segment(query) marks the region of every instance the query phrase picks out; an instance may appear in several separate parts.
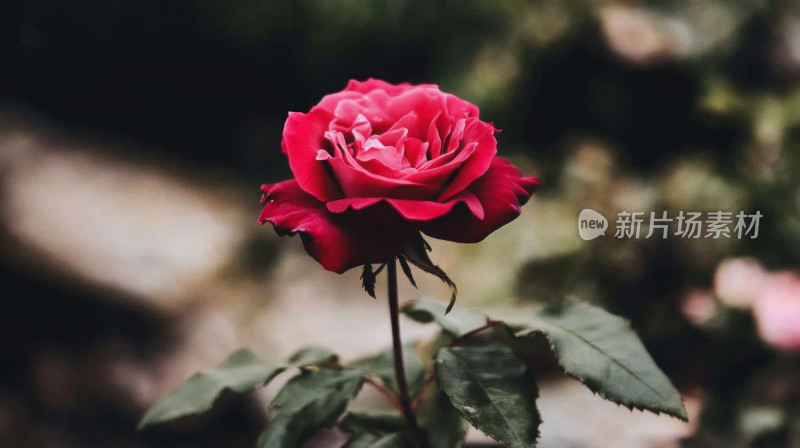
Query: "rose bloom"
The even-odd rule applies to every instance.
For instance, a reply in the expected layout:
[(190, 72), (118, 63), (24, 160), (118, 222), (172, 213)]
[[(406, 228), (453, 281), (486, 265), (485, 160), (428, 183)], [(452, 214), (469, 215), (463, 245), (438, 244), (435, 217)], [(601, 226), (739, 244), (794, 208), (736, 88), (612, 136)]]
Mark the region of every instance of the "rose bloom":
[(774, 347), (786, 351), (800, 351), (800, 278), (795, 273), (788, 272), (771, 275), (767, 278), (761, 292), (753, 305), (753, 310), (760, 336), (765, 342)]
[(307, 113), (290, 112), (284, 128), (282, 145), (295, 179), (262, 186), (264, 208), (258, 223), (271, 222), (279, 235), (299, 233), (307, 252), (329, 270), (341, 273), (360, 264), (386, 262), (401, 254), (409, 232), (420, 231), (432, 237), (457, 242), (477, 242), (518, 216), (540, 182), (534, 177), (522, 177), (519, 170), (504, 159), (497, 157), (496, 129), (489, 123), (480, 120), (478, 107), (443, 91), (434, 85), (391, 84), (369, 78), (366, 82), (351, 81), (343, 91), (326, 96)]

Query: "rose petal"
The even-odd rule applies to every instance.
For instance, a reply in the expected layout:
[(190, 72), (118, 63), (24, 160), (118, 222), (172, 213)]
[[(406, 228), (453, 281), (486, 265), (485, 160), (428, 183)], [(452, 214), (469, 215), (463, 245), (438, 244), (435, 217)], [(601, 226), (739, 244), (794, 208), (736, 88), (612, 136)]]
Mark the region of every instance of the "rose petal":
[(426, 200), (431, 199), (440, 191), (437, 186), (420, 183), (410, 180), (377, 174), (366, 169), (345, 149), (341, 149), (331, 158), (327, 160), (336, 180), (346, 198), (371, 197), (387, 197)]
[(395, 96), (407, 90), (418, 87), (431, 87), (438, 88), (438, 86), (431, 84), (422, 84), (417, 86), (413, 86), (409, 83), (391, 84), (385, 81), (369, 78), (365, 81), (350, 80), (344, 91), (353, 91), (363, 93), (368, 93), (375, 90), (378, 90), (386, 92), (390, 95)]
[(390, 130), (378, 136), (372, 137), (377, 140), (382, 144), (386, 146), (397, 146), (401, 140), (405, 139), (408, 133), (408, 129), (404, 127), (398, 127), (398, 128)]
[(429, 146), (429, 142), (423, 142), (415, 138), (407, 138), (403, 141), (404, 147), (404, 152), (406, 160), (415, 168), (417, 168), (423, 164), (426, 160), (426, 154)]
[(392, 132), (400, 129), (404, 129), (405, 131), (403, 134), (405, 137), (408, 133), (408, 128), (416, 126), (419, 120), (417, 113), (414, 111), (410, 111), (410, 112), (395, 122), (385, 133), (380, 136), (382, 140), (387, 136), (387, 134), (391, 135)]
[(403, 178), (409, 181), (438, 186), (440, 193), (443, 189), (443, 186), (448, 185), (447, 182), (450, 178), (454, 178), (454, 175), (474, 153), (478, 147), (478, 143), (476, 142), (468, 145), (460, 151), (454, 152), (453, 160), (441, 166), (426, 169), (427, 163), (423, 163), (418, 171), (407, 174)]
[(373, 198), (347, 198), (328, 202), (325, 204), (328, 211), (332, 213), (340, 214), (345, 212), (350, 209), (355, 210), (362, 210), (378, 203), (384, 200), (384, 198), (371, 197)]
[(418, 222), (429, 221), (443, 216), (451, 212), (457, 204), (463, 203), (475, 219), (484, 219), (484, 209), (477, 196), (469, 191), (465, 191), (444, 204), (432, 201), (422, 201), (384, 198), (347, 198), (328, 202), (326, 205), (328, 210), (333, 213), (343, 213), (349, 210), (365, 210), (378, 204), (385, 203), (390, 205), (405, 221)]
[[(329, 128), (342, 131), (356, 130), (357, 129), (367, 136), (371, 135), (373, 131), (379, 133), (384, 131), (386, 127), (385, 124), (392, 124), (394, 120), (385, 110), (385, 100), (375, 101), (372, 95), (364, 95), (359, 98), (353, 99), (345, 99), (337, 104), (334, 113), (335, 119)], [(364, 124), (369, 129), (368, 133), (364, 130)]]
[(342, 196), (337, 185), (329, 174), (326, 166), (317, 159), (319, 150), (326, 144), (324, 135), (333, 116), (327, 109), (315, 107), (307, 114), (291, 112), (285, 124), (283, 135), (283, 148), (289, 160), (289, 164), (295, 178), (302, 189), (320, 200), (328, 200), (337, 199)]
[(373, 137), (364, 144), (364, 148), (355, 158), (356, 162), (362, 167), (368, 171), (378, 175), (390, 178), (401, 178), (404, 170), (410, 167), (410, 163), (405, 159), (401, 149), (396, 148), (392, 146), (385, 146), (375, 138)]
[(301, 189), (296, 181), (290, 180), (276, 184), (262, 186), (264, 207), (259, 220), (259, 224), (272, 223), (275, 230), (281, 236), (299, 233), (307, 252), (327, 269), (341, 274), (351, 268), (368, 263), (380, 263), (390, 260), (401, 252), (403, 247), (403, 230), (384, 226), (367, 226), (364, 220), (341, 214), (332, 214), (327, 211), (325, 204)]
[(471, 103), (455, 96), (451, 94), (445, 94), (447, 99), (447, 110), (449, 115), (455, 119), (471, 117), (479, 117), (479, 111), (478, 107)]
[(492, 125), (476, 120), (467, 125), (463, 135), (463, 140), (470, 143), (477, 142), (477, 146), (473, 155), (466, 160), (460, 167), (456, 176), (444, 190), (437, 199), (439, 201), (445, 201), (456, 194), (463, 190), (474, 181), (485, 174), (492, 163), (497, 152), (497, 142), (494, 136), (495, 129)]
[(415, 111), (418, 119), (415, 126), (408, 126), (408, 136), (416, 138), (423, 139), (427, 138), (430, 125), (436, 117), (442, 114), (446, 109), (446, 100), (444, 94), (436, 88), (416, 88), (411, 90), (406, 91), (395, 97), (390, 98), (385, 107), (387, 114), (394, 120), (398, 120), (407, 114), (411, 110)]
[(443, 117), (440, 111), (431, 121), (426, 135), (429, 145), (429, 150), (432, 159), (436, 157), (440, 154), (442, 144), (440, 131), (437, 123), (441, 123), (449, 129), (449, 117)]
[(317, 106), (324, 108), (333, 114), (335, 110), (338, 103), (344, 100), (352, 100), (357, 99), (363, 97), (363, 93), (352, 91), (348, 91), (344, 90), (336, 93), (325, 95), (322, 99)]
[[(455, 122), (453, 130), (449, 136), (447, 148), (443, 149), (447, 153), (451, 152), (457, 147), (458, 147), (464, 136), (467, 119), (460, 119)], [(475, 121), (478, 119), (474, 119), (471, 121)]]
[(484, 175), (469, 185), (468, 191), (472, 192), (480, 202), (483, 208), (485, 215), (482, 220), (477, 218), (466, 207), (460, 206), (454, 207), (453, 211), (445, 216), (425, 224), (420, 230), (432, 237), (457, 242), (472, 243), (480, 241), (497, 229), (516, 218), (521, 213), (521, 207), (530, 199), (536, 188), (541, 183), (538, 179), (530, 177), (524, 178), (520, 176), (520, 171), (505, 159), (497, 157), (493, 159), (489, 168)]

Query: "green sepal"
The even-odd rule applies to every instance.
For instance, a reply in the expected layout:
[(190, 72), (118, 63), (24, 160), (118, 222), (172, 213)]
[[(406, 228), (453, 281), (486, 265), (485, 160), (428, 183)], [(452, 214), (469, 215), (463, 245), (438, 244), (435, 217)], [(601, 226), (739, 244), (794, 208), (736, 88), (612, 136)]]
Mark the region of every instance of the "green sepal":
[(445, 310), (445, 314), (449, 313), (452, 309), (455, 303), (457, 295), (457, 286), (441, 268), (433, 263), (428, 254), (431, 249), (430, 245), (424, 240), (419, 232), (410, 232), (406, 234), (402, 257), (424, 271), (437, 277), (449, 286), (451, 290), (451, 298), (449, 304)]
[(362, 269), (362, 272), (360, 278), (362, 281), (362, 287), (371, 297), (376, 298), (375, 290), (376, 278), (376, 273), (374, 272), (371, 264), (365, 264)]

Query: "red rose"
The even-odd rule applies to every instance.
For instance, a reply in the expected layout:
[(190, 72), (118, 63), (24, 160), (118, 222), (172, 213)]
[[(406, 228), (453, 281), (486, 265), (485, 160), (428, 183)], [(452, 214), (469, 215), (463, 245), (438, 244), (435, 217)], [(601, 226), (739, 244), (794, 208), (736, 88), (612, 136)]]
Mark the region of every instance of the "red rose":
[(408, 230), (420, 231), (432, 237), (459, 242), (477, 242), (518, 216), (540, 181), (532, 177), (521, 177), (519, 170), (503, 158), (495, 157), (497, 150), (494, 126), (479, 119), (479, 110), (475, 105), (439, 90), (435, 85), (390, 84), (371, 78), (365, 82), (351, 81), (343, 91), (326, 96), (307, 113), (291, 112), (285, 124), (282, 146), (296, 179), (262, 187), (264, 208), (258, 223), (271, 222), (279, 235), (300, 233), (307, 252), (329, 270), (340, 273), (365, 263), (383, 263), (402, 253)]

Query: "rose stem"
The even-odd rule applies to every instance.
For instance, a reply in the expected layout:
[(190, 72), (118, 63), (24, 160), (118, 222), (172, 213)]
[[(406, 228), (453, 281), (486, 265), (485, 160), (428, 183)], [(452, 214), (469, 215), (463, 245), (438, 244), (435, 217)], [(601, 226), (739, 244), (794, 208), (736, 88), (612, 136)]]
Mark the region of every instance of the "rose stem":
[(392, 332), (394, 363), (395, 374), (399, 393), (399, 400), (402, 412), (408, 426), (415, 436), (420, 447), (426, 447), (425, 439), (420, 432), (418, 427), (417, 420), (411, 405), (406, 376), (402, 351), (402, 344), (400, 336), (398, 290), (396, 259), (392, 259), (387, 265), (389, 303)]

